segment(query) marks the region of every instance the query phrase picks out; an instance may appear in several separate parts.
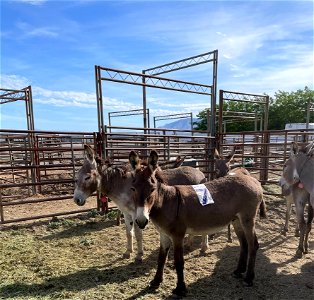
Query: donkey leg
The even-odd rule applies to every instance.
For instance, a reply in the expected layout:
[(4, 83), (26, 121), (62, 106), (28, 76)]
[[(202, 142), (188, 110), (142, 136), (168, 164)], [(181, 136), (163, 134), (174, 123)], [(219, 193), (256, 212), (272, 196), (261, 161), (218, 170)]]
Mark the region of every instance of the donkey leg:
[(193, 243), (194, 235), (190, 234), (188, 234), (185, 244), (185, 246), (187, 250), (191, 250), (193, 245)]
[(150, 282), (150, 287), (154, 288), (158, 288), (160, 284), (163, 280), (163, 273), (165, 264), (168, 254), (171, 245), (171, 241), (169, 237), (163, 234), (160, 234), (160, 244), (157, 269), (154, 279)]
[(143, 252), (143, 237), (142, 230), (136, 225), (138, 224), (134, 224), (134, 230), (135, 236), (137, 243), (137, 254), (135, 260), (137, 263), (141, 263), (142, 262)]
[(304, 217), (304, 205), (305, 205), (304, 201), (298, 201), (296, 198), (295, 200), (296, 212), (298, 223), (300, 234), (298, 247), (296, 252), (296, 256), (297, 258), (301, 258), (304, 252), (304, 241), (306, 229), (306, 225)]
[(308, 253), (309, 244), (308, 239), (311, 229), (312, 225), (314, 210), (313, 212), (313, 208), (309, 202), (308, 207), (308, 217), (307, 221), (305, 237), (304, 244), (304, 253)]
[(187, 291), (185, 282), (184, 281), (184, 267), (183, 246), (183, 238), (184, 237), (180, 238), (173, 239), (174, 249), (174, 257), (175, 267), (177, 275), (177, 285), (175, 289), (174, 288), (173, 293), (179, 296), (186, 296)]
[(231, 225), (229, 222), (228, 227), (228, 236), (227, 234), (228, 240), (227, 241), (231, 243), (233, 241), (232, 238), (231, 229)]
[(123, 254), (123, 258), (130, 258), (130, 255), (133, 251), (133, 223), (131, 215), (125, 213), (124, 215), (125, 217), (126, 232), (127, 240), (127, 249), (125, 253)]
[(242, 272), (243, 274), (246, 270), (247, 261), (248, 253), (248, 247), (247, 240), (246, 238), (239, 219), (237, 218), (231, 222), (234, 228), (236, 234), (239, 240), (240, 246), (240, 254), (237, 267), (235, 271), (233, 272), (234, 276), (238, 278), (242, 277)]
[(121, 225), (121, 216), (122, 214), (120, 210), (118, 210), (116, 220), (116, 225), (119, 226)]
[(244, 280), (247, 284), (248, 286), (252, 286), (255, 275), (255, 264), (257, 251), (259, 247), (258, 241), (256, 236), (255, 229), (254, 218), (250, 220), (246, 220), (245, 225), (243, 225), (243, 230), (244, 230), (247, 241), (248, 247), (248, 262), (246, 275)]
[(202, 243), (200, 253), (201, 255), (205, 255), (206, 250), (208, 249), (208, 235), (206, 234), (207, 235), (202, 235)]
[(293, 197), (290, 195), (288, 196), (286, 196), (286, 209), (285, 220), (285, 224), (281, 232), (284, 236), (286, 236), (289, 228), (289, 221), (291, 213), (292, 203), (291, 198)]

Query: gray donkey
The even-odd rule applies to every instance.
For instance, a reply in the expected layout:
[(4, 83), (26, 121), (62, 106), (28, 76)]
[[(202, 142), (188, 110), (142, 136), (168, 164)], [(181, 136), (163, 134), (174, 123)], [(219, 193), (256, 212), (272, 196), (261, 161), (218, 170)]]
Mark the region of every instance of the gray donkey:
[[(126, 228), (127, 244), (127, 249), (123, 256), (128, 259), (133, 251), (133, 231), (137, 242), (137, 250), (136, 261), (141, 263), (143, 254), (142, 235), (142, 231), (135, 223), (135, 206), (131, 192), (133, 177), (131, 170), (128, 164), (121, 166), (111, 166), (110, 164), (98, 165), (94, 151), (91, 147), (85, 145), (85, 158), (84, 163), (77, 175), (74, 196), (74, 200), (76, 204), (81, 206), (85, 204), (87, 198), (97, 190), (111, 199), (118, 207), (124, 215)], [(196, 184), (202, 183), (206, 181), (205, 176), (200, 170), (186, 166), (173, 169), (167, 169), (163, 171), (163, 176), (169, 185)]]

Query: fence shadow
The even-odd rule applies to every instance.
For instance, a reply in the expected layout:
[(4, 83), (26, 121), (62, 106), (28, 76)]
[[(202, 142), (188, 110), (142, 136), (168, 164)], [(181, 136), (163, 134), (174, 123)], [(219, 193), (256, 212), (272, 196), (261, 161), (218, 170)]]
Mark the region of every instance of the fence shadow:
[(49, 296), (57, 298), (61, 291), (68, 291), (77, 292), (94, 288), (100, 285), (104, 285), (112, 283), (122, 283), (130, 279), (140, 277), (148, 273), (152, 269), (156, 267), (155, 264), (157, 257), (158, 249), (150, 253), (150, 255), (145, 257), (142, 264), (137, 264), (134, 262), (130, 262), (120, 266), (112, 267), (108, 265), (101, 265), (65, 275), (50, 278), (42, 283), (31, 283), (33, 284), (18, 282), (20, 283), (14, 283), (0, 287), (0, 299), (16, 299), (16, 297), (23, 295), (24, 299), (27, 299), (33, 297), (45, 297)]
[(313, 283), (314, 273), (314, 262), (306, 258), (301, 268), (301, 272), (297, 274), (292, 274), (278, 271), (278, 268), (283, 265), (287, 265), (296, 261), (296, 257), (287, 257), (286, 261), (279, 263), (272, 263), (260, 248), (258, 252), (255, 271), (256, 275), (253, 287), (246, 287), (243, 283), (242, 279), (237, 279), (232, 276), (232, 272), (236, 268), (237, 260), (239, 253), (239, 247), (227, 245), (223, 250), (216, 253), (219, 258), (211, 275), (200, 279), (188, 286), (189, 292), (187, 299), (208, 299), (209, 296), (212, 299), (295, 299), (311, 299), (313, 294), (314, 282)]

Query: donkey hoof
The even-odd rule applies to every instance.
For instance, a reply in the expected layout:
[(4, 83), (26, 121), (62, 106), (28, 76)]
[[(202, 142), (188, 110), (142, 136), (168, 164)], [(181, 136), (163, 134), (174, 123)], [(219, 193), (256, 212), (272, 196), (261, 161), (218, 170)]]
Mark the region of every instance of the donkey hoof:
[(206, 249), (201, 249), (200, 252), (200, 256), (206, 256)]
[(185, 297), (187, 294), (187, 289), (184, 283), (182, 283), (184, 284), (179, 286), (179, 285), (171, 292), (174, 294), (181, 297)]
[(242, 278), (242, 273), (236, 270), (233, 272), (233, 277), (238, 278)]
[(155, 289), (159, 288), (159, 287), (161, 283), (162, 282), (154, 278), (150, 283), (150, 287), (151, 289)]
[(230, 243), (234, 242), (233, 241), (233, 239), (231, 237), (230, 239), (228, 238), (227, 242)]
[(143, 260), (142, 257), (136, 257), (135, 260), (135, 264), (142, 264)]
[(287, 232), (288, 230), (287, 229), (283, 229), (281, 232), (281, 233), (283, 236), (287, 236)]
[(124, 260), (125, 259), (129, 259), (130, 257), (130, 253), (129, 252), (125, 252), (123, 255)]
[(245, 278), (244, 281), (247, 287), (252, 287), (253, 285), (253, 280), (248, 278)]
[(303, 251), (299, 249), (296, 251), (296, 258), (300, 259), (300, 257), (301, 259), (303, 255)]

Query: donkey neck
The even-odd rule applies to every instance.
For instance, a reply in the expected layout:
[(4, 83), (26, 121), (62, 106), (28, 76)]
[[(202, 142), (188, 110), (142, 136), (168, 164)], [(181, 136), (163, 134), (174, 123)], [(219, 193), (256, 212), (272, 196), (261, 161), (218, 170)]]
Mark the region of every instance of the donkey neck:
[(124, 172), (119, 168), (107, 168), (101, 175), (101, 189), (102, 193), (103, 193), (114, 201), (117, 202), (122, 198), (126, 198), (124, 196), (131, 193), (129, 193), (129, 192), (131, 185), (132, 180), (132, 176), (130, 172)]
[(162, 183), (158, 183), (157, 190), (155, 196), (155, 201), (153, 206), (150, 212), (150, 216), (153, 221), (157, 223), (157, 225), (165, 220), (169, 221), (177, 216), (179, 201), (177, 193), (177, 190), (175, 186), (169, 186)]
[(296, 168), (301, 182), (304, 184), (305, 188), (309, 193), (314, 194), (314, 158), (306, 155), (303, 153), (301, 153), (296, 156), (295, 164), (296, 162)]

